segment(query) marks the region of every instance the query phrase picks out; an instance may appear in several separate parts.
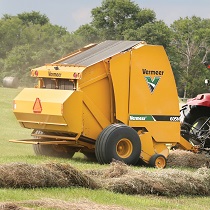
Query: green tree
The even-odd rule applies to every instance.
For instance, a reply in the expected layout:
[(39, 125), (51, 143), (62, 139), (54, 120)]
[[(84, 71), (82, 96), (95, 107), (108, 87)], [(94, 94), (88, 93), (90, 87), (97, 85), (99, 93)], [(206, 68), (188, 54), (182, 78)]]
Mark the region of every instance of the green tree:
[(40, 14), (40, 12), (33, 11), (31, 12), (25, 12), (17, 15), (17, 16), (24, 24), (29, 25), (30, 23), (35, 24), (45, 25), (45, 24), (49, 23), (49, 19), (46, 15)]
[(152, 23), (147, 23), (141, 27), (135, 30), (131, 29), (124, 31), (123, 36), (124, 34), (124, 39), (129, 40), (138, 40), (145, 41), (149, 44), (153, 44), (162, 45), (166, 48), (170, 45), (171, 39), (171, 31), (169, 27), (162, 21), (156, 21)]
[(139, 28), (145, 24), (149, 22), (154, 22), (155, 20), (155, 13), (151, 10), (144, 9), (140, 9), (140, 7), (132, 1), (128, 0), (103, 0), (101, 6), (95, 8), (91, 11), (93, 19), (92, 23), (91, 23), (98, 31), (103, 40), (106, 39), (124, 39), (123, 32), (129, 29), (131, 29), (135, 30)]
[(207, 58), (209, 51), (210, 47), (209, 43), (210, 35), (209, 31), (210, 27), (209, 20), (202, 19), (198, 17), (193, 16), (193, 17), (180, 18), (180, 19), (174, 22), (171, 26), (173, 33), (173, 37), (172, 42), (173, 52), (178, 54), (177, 58), (179, 59), (179, 64), (178, 69), (174, 70), (177, 72), (179, 79), (178, 78), (179, 84), (179, 89), (183, 94), (184, 98), (193, 96), (201, 91), (205, 90), (204, 82), (198, 85), (197, 83), (198, 77), (204, 79), (207, 75), (206, 69), (202, 63)]
[(19, 18), (15, 17), (11, 17), (13, 18), (4, 19), (0, 19), (0, 47), (1, 45), (0, 52), (0, 56), (1, 58), (5, 58), (6, 54), (15, 46), (21, 44), (21, 38), (22, 28), (23, 30), (22, 22)]
[(31, 81), (31, 79), (29, 82), (30, 71), (29, 67), (31, 66), (33, 62), (32, 61), (31, 55), (33, 51), (31, 48), (33, 47), (29, 44), (25, 44), (27, 45), (20, 45), (15, 47), (8, 53), (7, 57), (4, 61), (4, 76), (14, 76), (19, 78), (21, 83), (21, 84), (25, 84), (27, 80), (27, 84), (29, 85)]
[(99, 41), (100, 41), (100, 37), (96, 29), (97, 28), (95, 28), (89, 24), (86, 24), (81, 26), (74, 32), (75, 38), (75, 40), (81, 42), (79, 43), (83, 44), (83, 46), (90, 43), (95, 43)]
[(29, 22), (26, 24), (20, 19), (16, 16), (9, 16), (5, 15), (0, 21), (0, 42), (1, 46), (0, 51), (0, 65), (1, 69), (0, 74), (0, 83), (2, 83), (2, 79), (6, 76), (16, 76), (19, 78), (22, 85), (31, 85), (30, 73), (30, 69), (39, 66), (43, 65), (46, 63), (50, 63), (60, 58), (70, 52), (78, 48), (79, 43), (75, 41), (76, 35), (69, 33), (65, 28), (55, 25), (48, 23), (42, 25)]

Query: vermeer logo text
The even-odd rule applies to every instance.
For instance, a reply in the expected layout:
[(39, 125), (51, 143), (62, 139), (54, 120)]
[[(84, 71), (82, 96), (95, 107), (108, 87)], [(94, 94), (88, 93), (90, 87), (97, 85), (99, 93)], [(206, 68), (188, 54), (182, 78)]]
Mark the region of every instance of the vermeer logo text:
[(150, 75), (163, 75), (164, 73), (164, 71), (158, 70), (152, 70), (142, 69), (143, 74)]
[(50, 71), (48, 71), (48, 76), (57, 77), (61, 77), (61, 73), (54, 73)]

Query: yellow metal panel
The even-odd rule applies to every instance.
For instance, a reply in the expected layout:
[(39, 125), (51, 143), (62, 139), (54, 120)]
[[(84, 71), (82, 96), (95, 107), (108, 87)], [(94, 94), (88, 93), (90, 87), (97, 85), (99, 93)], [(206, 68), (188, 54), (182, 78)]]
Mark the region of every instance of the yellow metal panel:
[(180, 135), (179, 149), (189, 150), (196, 151), (196, 147), (193, 147), (193, 145), (181, 136)]
[(150, 134), (151, 133), (146, 132), (146, 133), (140, 135), (141, 145), (141, 150), (142, 148), (141, 155), (141, 160), (142, 158), (145, 162), (149, 162), (150, 158), (155, 154), (161, 154), (165, 156), (167, 158), (169, 153), (169, 149), (167, 147), (163, 142), (159, 143), (155, 141), (154, 140)]
[(68, 125), (70, 131), (74, 133), (81, 133), (83, 128), (82, 125), (83, 121), (82, 120), (82, 109), (83, 93), (80, 91), (76, 91), (71, 94), (71, 96), (64, 102), (63, 109), (63, 114), (64, 118)]
[(62, 103), (74, 92), (70, 90), (67, 91), (65, 90), (40, 89), (32, 88), (25, 88), (20, 92), (14, 100), (16, 102), (16, 106), (14, 110), (14, 112), (34, 113), (33, 112), (33, 107), (35, 102), (37, 98), (39, 98), (41, 102), (42, 110), (41, 114), (52, 115), (62, 115)]
[(154, 149), (154, 142), (150, 134), (151, 133), (146, 133), (142, 135), (140, 135), (141, 145), (141, 157), (144, 161), (148, 162), (151, 157), (151, 156), (155, 154)]
[[(50, 65), (45, 65), (31, 70), (31, 76), (34, 77), (54, 78), (58, 78), (59, 79), (63, 78), (68, 79), (80, 79), (82, 76), (82, 71), (86, 68), (84, 67), (80, 67), (64, 65), (52, 65), (48, 64)], [(58, 68), (58, 70), (55, 70), (55, 68)]]
[(81, 83), (79, 87), (81, 88), (79, 89), (82, 89), (87, 86), (99, 81), (105, 78), (107, 78), (107, 74), (105, 73), (103, 74), (102, 74), (87, 81), (82, 83), (82, 85)]
[(113, 57), (110, 61), (110, 71), (113, 84), (114, 94), (115, 104), (116, 118), (125, 124), (128, 124), (128, 109), (129, 87), (130, 59), (130, 52), (126, 52), (128, 53), (121, 54)]
[[(53, 131), (67, 132), (82, 133), (82, 92), (79, 91), (63, 90), (41, 89), (31, 88), (24, 88), (14, 100), (14, 106), (13, 111), (17, 119), (21, 124), (23, 126), (27, 128), (46, 130)], [(34, 113), (34, 106), (38, 97), (41, 108), (41, 110), (39, 113)]]
[(82, 79), (78, 81), (79, 83), (79, 89), (83, 92), (84, 96), (83, 113), (83, 120), (84, 126), (83, 131), (83, 135), (89, 138), (96, 139), (100, 133), (107, 125), (111, 123), (111, 115), (113, 115), (111, 108), (112, 104), (111, 103), (111, 99), (112, 95), (110, 89), (110, 82), (107, 74), (108, 66), (106, 62), (102, 61), (98, 63), (85, 69), (82, 74)]
[(83, 104), (83, 121), (84, 123), (83, 132), (82, 134), (87, 137), (93, 139), (95, 139), (95, 141), (102, 130), (102, 128), (100, 124), (98, 122), (93, 114), (88, 108), (85, 104), (84, 102)]
[(87, 107), (92, 114), (99, 124), (100, 124), (101, 128), (104, 128), (111, 124), (111, 123), (103, 114), (100, 109), (99, 110), (97, 106), (95, 106), (95, 104), (91, 101), (92, 100), (85, 95), (84, 96), (84, 102)]
[[(14, 113), (19, 122), (30, 123), (38, 124), (41, 125), (41, 124), (45, 125), (46, 123), (50, 125), (66, 125), (66, 121), (62, 117), (61, 115), (49, 115), (41, 114), (29, 113), (21, 111), (21, 112), (14, 111)], [(19, 106), (19, 103), (18, 104)]]
[(162, 46), (156, 46), (146, 45), (132, 51), (131, 66), (130, 90), (129, 117), (129, 125), (132, 127), (146, 127), (146, 128), (157, 142), (170, 142), (179, 141), (180, 128), (179, 119), (179, 105), (178, 98), (175, 81), (172, 70), (165, 51)]
[(132, 127), (145, 127), (153, 138), (154, 136), (155, 140), (155, 141), (160, 142), (166, 142), (164, 143), (171, 142), (179, 142), (180, 138), (180, 123), (178, 122), (173, 122), (167, 121), (169, 122), (157, 121), (129, 121), (129, 125)]
[[(107, 76), (105, 78), (105, 74), (107, 74), (107, 68), (108, 68), (105, 62), (100, 62), (90, 67), (86, 68), (84, 72), (81, 80), (79, 80), (79, 85), (80, 89), (84, 92), (84, 95), (91, 99), (92, 102), (101, 112), (110, 122), (111, 116), (111, 101), (110, 82)], [(86, 87), (87, 82), (88, 80), (88, 84)], [(97, 79), (94, 78), (99, 78)]]

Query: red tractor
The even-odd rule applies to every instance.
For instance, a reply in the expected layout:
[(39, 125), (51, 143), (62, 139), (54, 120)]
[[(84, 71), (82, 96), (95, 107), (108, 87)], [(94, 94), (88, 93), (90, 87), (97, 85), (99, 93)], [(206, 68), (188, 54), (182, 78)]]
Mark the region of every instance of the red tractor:
[[(180, 111), (181, 127), (181, 135), (191, 143), (194, 145), (198, 146), (198, 148), (202, 150), (209, 151), (210, 149), (210, 93), (204, 93), (198, 95), (194, 98), (188, 99), (186, 104), (182, 106), (182, 107)], [(209, 69), (210, 69), (210, 65), (208, 62), (204, 62), (205, 66)], [(205, 82), (206, 85), (209, 85), (210, 83), (208, 79), (206, 79)]]

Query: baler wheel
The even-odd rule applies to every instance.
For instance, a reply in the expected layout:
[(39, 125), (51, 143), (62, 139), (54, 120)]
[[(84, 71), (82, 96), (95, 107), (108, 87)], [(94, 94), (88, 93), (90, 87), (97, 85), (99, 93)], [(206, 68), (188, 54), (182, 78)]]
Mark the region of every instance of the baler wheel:
[(95, 151), (98, 162), (102, 164), (106, 164), (112, 162), (113, 159), (121, 161), (127, 164), (130, 164), (135, 165), (139, 159), (141, 150), (141, 144), (139, 136), (136, 131), (132, 128), (123, 124), (112, 124), (104, 129), (101, 133), (96, 141), (96, 146)]
[(160, 154), (155, 154), (150, 158), (149, 163), (149, 164), (151, 167), (160, 168), (165, 168), (166, 166), (166, 160), (165, 156), (164, 156)]

